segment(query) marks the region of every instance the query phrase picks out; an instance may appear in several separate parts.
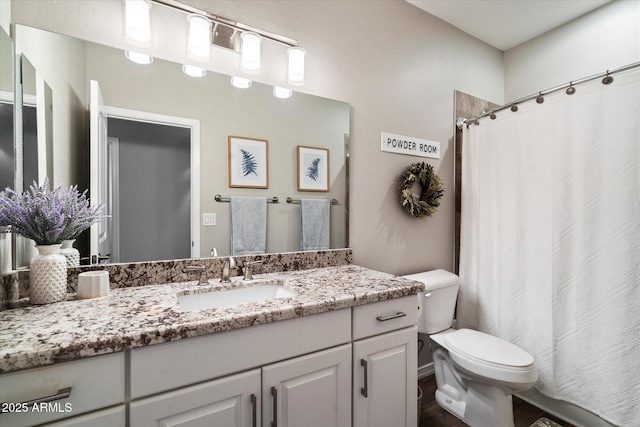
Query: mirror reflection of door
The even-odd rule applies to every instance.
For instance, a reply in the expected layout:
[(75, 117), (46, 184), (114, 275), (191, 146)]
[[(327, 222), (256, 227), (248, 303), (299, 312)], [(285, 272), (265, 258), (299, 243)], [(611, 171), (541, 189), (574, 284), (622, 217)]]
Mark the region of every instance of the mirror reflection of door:
[(193, 149), (191, 140), (192, 128), (163, 122), (152, 114), (116, 109), (117, 113), (111, 115), (101, 96), (98, 82), (91, 81), (91, 175), (92, 203), (102, 203), (105, 216), (91, 236), (91, 253), (111, 262), (137, 262), (161, 259), (181, 259), (194, 257), (192, 237), (192, 177), (191, 162)]
[(191, 257), (191, 130), (185, 127), (108, 117), (109, 150), (108, 163), (109, 167), (110, 197), (112, 221), (111, 234), (113, 240), (111, 248), (111, 262), (135, 262), (162, 259), (183, 259)]
[[(91, 205), (108, 205), (106, 157), (107, 145), (107, 122), (106, 107), (97, 81), (91, 79), (90, 86), (90, 198)], [(110, 256), (107, 239), (109, 222), (104, 219), (90, 227), (90, 254), (92, 259), (98, 260), (102, 257)]]

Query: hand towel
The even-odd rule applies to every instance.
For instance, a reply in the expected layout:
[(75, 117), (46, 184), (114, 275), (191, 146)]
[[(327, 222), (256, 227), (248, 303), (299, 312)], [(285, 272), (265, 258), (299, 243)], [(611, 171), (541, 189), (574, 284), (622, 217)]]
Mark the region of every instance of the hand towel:
[(230, 199), (231, 223), (231, 251), (232, 255), (239, 255), (262, 254), (266, 252), (267, 205), (266, 197), (242, 197), (232, 196)]
[(322, 250), (330, 248), (330, 202), (326, 199), (301, 199), (301, 230), (300, 234), (301, 250)]

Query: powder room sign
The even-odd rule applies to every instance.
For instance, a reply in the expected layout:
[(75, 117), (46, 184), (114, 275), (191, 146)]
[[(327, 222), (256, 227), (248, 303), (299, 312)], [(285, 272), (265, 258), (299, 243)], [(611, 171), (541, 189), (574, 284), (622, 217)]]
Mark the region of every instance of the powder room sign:
[(389, 133), (381, 132), (381, 151), (402, 154), (406, 154), (414, 156), (425, 157), (437, 159), (440, 159), (440, 143), (432, 141), (399, 135)]

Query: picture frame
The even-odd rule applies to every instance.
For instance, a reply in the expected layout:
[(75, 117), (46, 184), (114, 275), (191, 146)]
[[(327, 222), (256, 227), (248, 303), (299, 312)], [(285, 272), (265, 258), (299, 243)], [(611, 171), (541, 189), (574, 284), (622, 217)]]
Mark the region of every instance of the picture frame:
[(228, 136), (228, 162), (229, 188), (253, 188), (264, 189), (268, 188), (268, 141), (261, 139), (237, 136)]
[(299, 145), (297, 147), (297, 191), (329, 192), (329, 149)]

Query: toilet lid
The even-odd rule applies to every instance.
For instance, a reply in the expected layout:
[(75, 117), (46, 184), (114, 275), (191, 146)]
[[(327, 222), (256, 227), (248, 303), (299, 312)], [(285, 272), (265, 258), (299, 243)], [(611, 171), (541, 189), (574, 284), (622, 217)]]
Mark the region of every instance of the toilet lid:
[(531, 365), (534, 361), (532, 356), (522, 349), (515, 345), (507, 341), (478, 331), (467, 329), (461, 329), (444, 336), (447, 343), (456, 350), (474, 358), (484, 361), (506, 366), (519, 367), (525, 367)]

